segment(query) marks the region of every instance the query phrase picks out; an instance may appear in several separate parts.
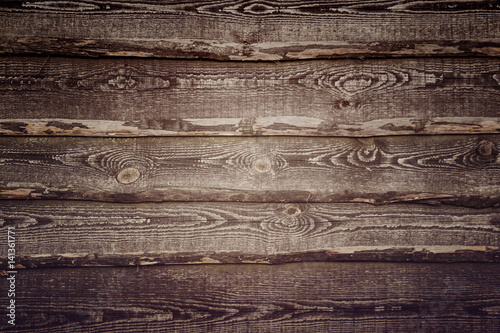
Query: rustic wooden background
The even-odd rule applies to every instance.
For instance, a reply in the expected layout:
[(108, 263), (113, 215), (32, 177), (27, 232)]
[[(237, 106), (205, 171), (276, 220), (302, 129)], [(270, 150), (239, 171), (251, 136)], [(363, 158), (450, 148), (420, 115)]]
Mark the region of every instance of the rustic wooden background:
[(1, 308), (7, 306), (7, 227), (16, 227), (16, 325), (14, 329), (2, 314), (0, 331), (45, 332), (500, 332), (500, 2), (487, 0), (367, 1), (137, 0), (12, 1), (0, 1), (0, 224)]

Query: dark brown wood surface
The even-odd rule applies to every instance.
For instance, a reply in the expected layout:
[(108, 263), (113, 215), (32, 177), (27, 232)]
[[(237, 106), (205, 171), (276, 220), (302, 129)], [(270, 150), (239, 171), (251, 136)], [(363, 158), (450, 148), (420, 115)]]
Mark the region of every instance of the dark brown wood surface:
[[(101, 268), (24, 270), (17, 273), (17, 320), (16, 331), (23, 332), (216, 332), (460, 332), (495, 333), (500, 330), (500, 290), (498, 286), (500, 268), (497, 264), (321, 263), (303, 263), (284, 265), (211, 265), (134, 268)], [(12, 331), (3, 321), (0, 327), (0, 331)], [(3, 276), (0, 282), (3, 288), (7, 280)], [(5, 297), (3, 292), (0, 297), (4, 304)]]
[(0, 233), (15, 230), (15, 257), (9, 257), (6, 246), (0, 246), (0, 332), (13, 332), (4, 315), (8, 300), (7, 260), (15, 261), (16, 328), (20, 332), (282, 332), (500, 332), (500, 60), (500, 5), (498, 1), (468, 0), (419, 1), (415, 0), (334, 1), (134, 0), (8, 1), (0, 3)]
[(271, 135), (346, 136), (357, 137), (381, 135), (498, 133), (500, 129), (500, 60), (480, 58), (353, 60), (269, 63), (241, 63), (138, 59), (88, 59), (49, 57), (0, 57), (0, 135), (57, 135), (102, 136)]
[(498, 154), (500, 135), (464, 136), (413, 136), (362, 138), (257, 137), (165, 138), (88, 138), (64, 137), (4, 137), (0, 142), (0, 165), (2, 176), (0, 183), (0, 197), (4, 199), (79, 199), (129, 202), (152, 201), (227, 201), (250, 202), (355, 202), (384, 203), (422, 200), (453, 203), (476, 207), (499, 206), (498, 190), (500, 181)]
[[(261, 263), (270, 264), (301, 261), (383, 261), (453, 262), (474, 261), (500, 262), (500, 209), (478, 209), (449, 206), (432, 206), (409, 204), (395, 204), (384, 206), (376, 206), (365, 204), (299, 204), (199, 203), (124, 204), (63, 201), (0, 201), (0, 232), (7, 234), (7, 227), (14, 227), (19, 268), (74, 266), (139, 265), (139, 266), (180, 263)], [(0, 249), (0, 258), (7, 258), (7, 246)]]
[(356, 57), (481, 55), (486, 56), (500, 56), (500, 15), (498, 2), (477, 0), (457, 1), (337, 1), (220, 1), (133, 1), (20, 1), (0, 1), (0, 48), (2, 53), (43, 53), (100, 56), (170, 57), (181, 58), (209, 58), (223, 60), (269, 60)]

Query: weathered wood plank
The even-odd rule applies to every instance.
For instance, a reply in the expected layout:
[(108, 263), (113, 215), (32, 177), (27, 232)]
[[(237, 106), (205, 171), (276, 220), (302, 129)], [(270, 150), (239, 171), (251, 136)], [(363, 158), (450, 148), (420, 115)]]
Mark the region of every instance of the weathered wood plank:
[[(434, 207), (422, 205), (400, 204), (381, 206), (362, 204), (289, 204), (211, 203), (117, 204), (73, 201), (2, 201), (0, 205), (0, 232), (7, 235), (7, 227), (16, 234), (16, 263), (19, 268), (78, 266), (136, 265), (214, 263), (261, 263), (271, 264), (302, 261), (348, 261), (477, 262), (500, 262), (500, 209), (478, 209), (447, 206)], [(7, 246), (0, 249), (0, 257), (7, 258)], [(1, 266), (8, 267), (5, 260)]]
[[(16, 282), (16, 331), (23, 332), (190, 332), (446, 332), (466, 332), (497, 333), (500, 328), (500, 291), (498, 284), (500, 264), (437, 264), (329, 263), (304, 263), (272, 266), (258, 265), (230, 265), (151, 267), (146, 269), (122, 268), (52, 269), (18, 271)], [(8, 331), (12, 328), (2, 319), (0, 331)], [(7, 294), (1, 293), (0, 298), (5, 305)], [(1, 280), (2, 287), (7, 281), (4, 276)]]
[(209, 58), (223, 60), (268, 60), (354, 57), (421, 56), (500, 55), (500, 13), (498, 3), (494, 1), (471, 0), (463, 1), (341, 1), (240, 1), (224, 1), (220, 0), (184, 2), (180, 1), (120, 1), (103, 1), (32, 1), (4, 1), (0, 3), (0, 48), (2, 53), (43, 53), (100, 56), (170, 57), (179, 58)]
[(249, 202), (358, 202), (381, 203), (422, 200), (453, 203), (479, 207), (499, 205), (500, 163), (498, 158), (500, 135), (469, 136), (447, 136), (383, 137), (357, 139), (351, 138), (270, 137), (229, 138), (231, 137), (111, 138), (41, 137), (5, 137), (0, 140), (0, 165), (2, 176), (0, 183), (0, 198), (9, 199), (43, 198), (48, 199), (76, 199), (130, 202), (151, 201), (226, 201)]
[(378, 135), (498, 133), (500, 129), (500, 59), (429, 59), (353, 60), (271, 63), (233, 63), (136, 59), (84, 59), (62, 58), (4, 57), (0, 61), (0, 134), (17, 135), (83, 135), (88, 136), (271, 135), (371, 136)]

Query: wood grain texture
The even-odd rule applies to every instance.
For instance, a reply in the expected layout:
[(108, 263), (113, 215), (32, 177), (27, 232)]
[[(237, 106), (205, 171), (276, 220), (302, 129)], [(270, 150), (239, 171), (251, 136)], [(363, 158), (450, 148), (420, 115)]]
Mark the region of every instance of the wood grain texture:
[[(457, 332), (497, 333), (500, 328), (500, 291), (498, 287), (500, 264), (489, 264), (304, 263), (272, 266), (256, 265), (228, 265), (153, 267), (137, 270), (133, 268), (101, 268), (26, 270), (17, 272), (17, 308), (16, 331), (23, 332), (195, 332)], [(1, 332), (12, 329), (2, 322)], [(3, 276), (0, 283), (3, 287), (7, 280)], [(5, 295), (1, 294), (0, 299), (5, 303)]]
[(263, 135), (344, 136), (362, 137), (383, 135), (500, 133), (500, 61), (495, 59), (423, 59), (353, 60), (271, 63), (233, 63), (139, 59), (89, 59), (33, 57), (2, 57), (0, 61), (0, 135), (154, 136)]
[[(123, 204), (59, 201), (1, 201), (0, 206), (0, 232), (7, 234), (7, 228), (15, 227), (17, 262), (19, 268), (94, 266), (120, 265), (125, 266), (189, 263), (254, 263), (271, 264), (302, 261), (389, 261), (444, 262), (451, 261), (500, 262), (500, 209), (478, 209), (447, 206), (434, 207), (422, 205), (400, 204), (377, 206), (362, 204), (294, 204), (204, 203)], [(0, 248), (0, 257), (7, 258), (7, 247)], [(5, 260), (0, 266), (8, 267)]]
[(377, 204), (404, 201), (429, 201), (433, 203), (445, 202), (477, 207), (498, 206), (499, 202), (500, 166), (498, 156), (500, 135), (464, 136), (416, 136), (363, 138), (253, 137), (244, 138), (232, 137), (106, 138), (44, 137), (3, 137), (0, 141), (0, 169), (3, 177), (0, 183), (0, 199), (77, 199), (131, 202), (150, 201), (226, 201), (249, 202), (365, 202)]
[(3, 53), (42, 53), (94, 56), (172, 57), (177, 58), (208, 58), (222, 60), (279, 60), (354, 57), (421, 56), (500, 56), (500, 14), (497, 2), (480, 0), (423, 2), (419, 1), (298, 1), (224, 1), (220, 0), (202, 1), (127, 1), (3, 1), (0, 5), (0, 48)]

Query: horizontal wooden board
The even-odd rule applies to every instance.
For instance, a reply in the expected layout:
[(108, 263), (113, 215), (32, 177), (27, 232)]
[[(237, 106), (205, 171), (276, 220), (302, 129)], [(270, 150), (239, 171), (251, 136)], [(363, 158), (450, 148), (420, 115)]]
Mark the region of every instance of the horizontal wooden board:
[(42, 53), (94, 56), (172, 57), (177, 58), (208, 58), (222, 60), (275, 60), (356, 57), (452, 56), (463, 55), (500, 56), (500, 13), (498, 3), (494, 1), (469, 0), (463, 1), (362, 1), (356, 0), (340, 1), (309, 0), (241, 1), (203, 0), (186, 2), (173, 0), (155, 1), (59, 1), (14, 1), (0, 2), (0, 48), (2, 53)]
[[(491, 264), (305, 263), (273, 266), (255, 265), (224, 265), (133, 268), (97, 268), (28, 270), (18, 271), (16, 279), (16, 332), (209, 332), (460, 332), (495, 333), (500, 330), (500, 290), (497, 285), (500, 275), (500, 264)], [(13, 331), (3, 317), (0, 331)], [(0, 284), (5, 291), (7, 279), (2, 277)], [(1, 293), (0, 300), (6, 305), (6, 293)]]
[(445, 202), (477, 207), (499, 206), (500, 162), (498, 157), (500, 135), (464, 136), (415, 136), (367, 138), (251, 137), (245, 138), (232, 137), (107, 138), (49, 137), (3, 137), (0, 141), (0, 199), (76, 199), (131, 202), (152, 201), (226, 201), (249, 202), (356, 202), (383, 203), (426, 200), (434, 203)]
[(262, 135), (343, 136), (359, 137), (384, 135), (500, 133), (500, 60), (482, 58), (357, 60), (269, 63), (241, 63), (135, 59), (90, 59), (31, 57), (0, 57), (0, 135), (155, 136)]
[[(500, 208), (478, 209), (449, 206), (434, 206), (403, 204), (376, 206), (361, 204), (266, 204), (244, 203), (197, 203), (127, 204), (60, 201), (1, 201), (0, 206), (0, 232), (7, 235), (9, 228), (16, 241), (16, 264), (21, 268), (76, 266), (137, 265), (213, 263), (256, 263), (271, 264), (302, 261), (395, 261), (442, 262), (451, 261), (500, 262)], [(7, 246), (0, 249), (0, 258), (8, 258)], [(7, 267), (7, 260), (0, 260), (1, 267)]]

